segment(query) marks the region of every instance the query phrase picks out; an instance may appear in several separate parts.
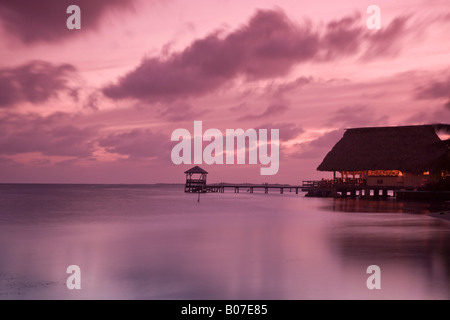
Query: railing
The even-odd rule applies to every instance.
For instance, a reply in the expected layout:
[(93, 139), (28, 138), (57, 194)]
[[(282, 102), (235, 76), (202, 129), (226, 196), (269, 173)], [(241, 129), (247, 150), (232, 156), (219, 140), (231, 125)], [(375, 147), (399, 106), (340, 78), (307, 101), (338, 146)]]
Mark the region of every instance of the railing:
[(206, 184), (206, 180), (202, 179), (189, 179), (185, 182), (188, 183), (201, 183)]
[(326, 179), (314, 181), (310, 180), (311, 181), (303, 181), (302, 189), (330, 189), (330, 190), (334, 188), (335, 187), (361, 187), (366, 186), (366, 180), (360, 179), (343, 179), (339, 178), (335, 180), (326, 180)]
[(303, 181), (302, 188), (315, 189), (320, 187), (321, 181)]

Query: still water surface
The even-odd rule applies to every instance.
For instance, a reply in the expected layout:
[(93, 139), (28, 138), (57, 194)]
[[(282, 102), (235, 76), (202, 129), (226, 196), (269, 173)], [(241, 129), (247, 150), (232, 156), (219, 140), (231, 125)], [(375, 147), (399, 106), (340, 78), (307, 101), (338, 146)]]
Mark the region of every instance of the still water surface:
[[(410, 202), (321, 199), (292, 194), (203, 194), (199, 204), (196, 195), (184, 194), (182, 186), (28, 185), (0, 185), (0, 299), (281, 299), (286, 300), (309, 299), (450, 299), (450, 221), (429, 217), (428, 212), (440, 209), (427, 204)], [(381, 267), (381, 290), (368, 290), (366, 269), (370, 264)], [(81, 269), (81, 290), (67, 290), (68, 265), (78, 265)]]

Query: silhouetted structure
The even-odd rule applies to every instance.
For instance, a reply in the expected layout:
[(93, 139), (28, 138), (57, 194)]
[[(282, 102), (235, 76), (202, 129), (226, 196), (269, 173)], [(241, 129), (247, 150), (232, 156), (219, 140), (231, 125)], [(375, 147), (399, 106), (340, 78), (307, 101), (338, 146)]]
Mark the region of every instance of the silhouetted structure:
[(198, 166), (195, 166), (185, 172), (186, 176), (185, 192), (196, 193), (205, 193), (206, 191), (206, 181), (208, 172)]
[(224, 193), (226, 189), (233, 189), (235, 193), (240, 193), (242, 189), (249, 193), (253, 193), (257, 190), (263, 190), (265, 194), (269, 194), (269, 190), (277, 189), (279, 190), (282, 195), (288, 189), (290, 193), (295, 191), (297, 195), (302, 186), (296, 186), (281, 184), (235, 184), (225, 183), (213, 184), (207, 185), (207, 176), (208, 172), (198, 166), (195, 166), (185, 172), (186, 176), (185, 193)]
[[(413, 190), (431, 183), (435, 183), (445, 177), (450, 169), (450, 155), (448, 141), (442, 141), (435, 131), (444, 129), (448, 132), (450, 125), (422, 125), (419, 126), (385, 127), (348, 129), (342, 138), (327, 155), (318, 167), (318, 171), (329, 171), (334, 173), (332, 180), (312, 181), (305, 181), (303, 190), (308, 191), (310, 196), (330, 196), (340, 192), (342, 196), (347, 196), (349, 191), (353, 197), (358, 193), (362, 196), (363, 190), (367, 197), (372, 193), (376, 198), (382, 190), (382, 196), (387, 197), (389, 190)], [(336, 173), (340, 173), (340, 177), (336, 177)]]

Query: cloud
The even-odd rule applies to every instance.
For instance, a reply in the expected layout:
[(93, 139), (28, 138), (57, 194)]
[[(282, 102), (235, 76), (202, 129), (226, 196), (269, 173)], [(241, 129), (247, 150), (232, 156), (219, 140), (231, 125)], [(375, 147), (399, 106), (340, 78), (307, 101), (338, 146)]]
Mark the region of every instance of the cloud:
[(318, 37), (306, 26), (302, 27), (294, 25), (282, 11), (258, 11), (248, 24), (224, 37), (218, 31), (202, 39), (195, 41), (182, 52), (173, 54), (165, 59), (159, 57), (146, 59), (134, 70), (119, 79), (118, 84), (112, 84), (104, 88), (103, 93), (112, 99), (133, 98), (153, 101), (174, 99), (204, 94), (221, 86), (238, 76), (242, 76), (253, 79), (261, 79), (285, 75), (290, 71), (295, 62), (309, 59), (314, 56), (318, 47)]
[[(308, 22), (301, 24), (294, 23), (280, 10), (259, 10), (245, 25), (226, 35), (218, 31), (195, 41), (182, 51), (164, 55), (160, 57), (145, 58), (138, 67), (123, 76), (115, 83), (111, 83), (103, 88), (103, 93), (108, 97), (114, 99), (130, 98), (151, 101), (171, 101), (210, 93), (238, 78), (243, 78), (248, 81), (271, 79), (287, 75), (296, 65), (308, 62), (325, 62), (344, 56), (360, 54), (364, 43), (371, 47), (366, 53), (373, 57), (379, 54), (384, 56), (402, 35), (402, 28), (406, 19), (395, 20), (386, 30), (377, 35), (369, 32), (363, 23), (357, 24), (359, 16), (352, 16), (330, 22), (322, 32), (319, 26), (314, 26)], [(299, 78), (299, 85), (304, 84), (305, 79)]]
[(88, 109), (95, 111), (98, 111), (99, 109), (99, 99), (101, 98), (101, 94), (97, 91), (95, 91), (88, 94), (84, 102), (83, 103), (83, 108)]
[(369, 106), (365, 105), (357, 104), (359, 105), (352, 105), (341, 108), (332, 113), (326, 124), (327, 126), (331, 126), (343, 128), (359, 127), (370, 126), (385, 126), (388, 120), (388, 116), (385, 115), (379, 116), (376, 115), (373, 109), (369, 108)]
[(339, 140), (343, 137), (344, 131), (340, 129), (338, 129), (326, 133), (310, 141), (296, 144), (291, 148), (293, 151), (289, 156), (293, 158), (308, 159), (317, 159), (319, 161), (325, 157), (325, 156)]
[(170, 160), (171, 141), (169, 136), (146, 129), (135, 129), (127, 132), (110, 134), (104, 137), (98, 138), (99, 146), (104, 147), (109, 152), (127, 156), (131, 159), (153, 158)]
[(48, 166), (52, 164), (50, 160), (48, 159), (36, 158), (38, 159), (33, 159), (30, 161), (30, 165), (35, 166)]
[(37, 152), (47, 156), (55, 156), (90, 157), (95, 149), (95, 145), (93, 139), (96, 135), (98, 131), (98, 126), (80, 127), (70, 124), (74, 117), (64, 113), (58, 113), (45, 117), (35, 114), (22, 115), (18, 114), (7, 114), (0, 118), (0, 126), (3, 132), (0, 136), (0, 155), (13, 155)]
[(268, 129), (270, 133), (270, 129), (279, 129), (279, 135), (280, 141), (287, 141), (291, 140), (295, 138), (299, 135), (304, 132), (304, 129), (298, 126), (297, 124), (288, 122), (285, 122), (281, 123), (275, 123), (271, 124), (267, 123), (262, 125), (255, 129)]
[(324, 56), (324, 60), (330, 60), (342, 56), (352, 55), (358, 53), (361, 44), (363, 39), (365, 30), (361, 26), (361, 14), (356, 14), (352, 16), (346, 17), (342, 19), (328, 23), (326, 28), (326, 32), (322, 40), (322, 46), (327, 49)]
[(203, 116), (211, 111), (209, 110), (197, 110), (190, 104), (184, 101), (180, 102), (169, 103), (164, 105), (157, 109), (157, 114), (155, 115), (159, 118), (174, 122), (179, 121), (185, 121), (188, 119), (194, 119), (199, 116)]
[(0, 68), (0, 108), (11, 107), (22, 102), (28, 102), (36, 104), (45, 102), (52, 98), (58, 97), (59, 93), (63, 91), (68, 91), (73, 92), (69, 85), (69, 81), (76, 71), (75, 67), (69, 64), (64, 64), (56, 65), (43, 61), (32, 61), (14, 68)]
[(98, 28), (102, 17), (106, 12), (111, 11), (121, 12), (133, 9), (136, 0), (73, 0), (16, 0), (12, 1), (8, 0), (0, 0), (0, 20), (5, 30), (26, 44), (33, 44), (39, 42), (53, 42), (63, 40), (71, 37), (80, 33), (68, 30), (66, 26), (66, 21), (69, 16), (66, 12), (68, 6), (75, 4), (79, 6), (81, 11), (81, 22), (82, 30), (94, 30)]
[[(4, 168), (12, 166), (16, 166), (19, 165), (19, 164), (11, 159), (5, 157), (1, 157), (0, 155), (0, 165), (3, 169)], [(0, 172), (4, 173), (3, 172), (1, 169)]]
[(393, 20), (386, 28), (379, 30), (375, 32), (371, 32), (366, 35), (367, 48), (365, 53), (363, 54), (362, 59), (368, 60), (381, 57), (392, 56), (396, 55), (401, 49), (401, 40), (408, 32), (406, 26), (407, 23), (410, 18), (408, 17), (398, 17)]
[(422, 100), (448, 98), (450, 98), (450, 76), (449, 78), (439, 81), (435, 80), (426, 85), (417, 87), (415, 94), (416, 99)]
[(243, 116), (238, 119), (238, 121), (253, 120), (264, 119), (276, 116), (278, 116), (286, 112), (289, 108), (287, 105), (283, 104), (272, 104), (267, 107), (266, 110), (259, 114), (248, 114)]
[(403, 124), (406, 125), (421, 125), (433, 123), (443, 123), (441, 122), (448, 123), (445, 119), (450, 119), (450, 108), (446, 107), (442, 107), (435, 110), (431, 109), (424, 111), (420, 111), (412, 115), (405, 120)]
[(294, 91), (298, 91), (302, 89), (308, 84), (312, 83), (315, 79), (312, 77), (299, 77), (295, 79), (295, 80), (282, 83), (278, 83), (272, 82), (267, 85), (265, 89), (266, 92), (272, 95), (282, 95), (288, 92)]

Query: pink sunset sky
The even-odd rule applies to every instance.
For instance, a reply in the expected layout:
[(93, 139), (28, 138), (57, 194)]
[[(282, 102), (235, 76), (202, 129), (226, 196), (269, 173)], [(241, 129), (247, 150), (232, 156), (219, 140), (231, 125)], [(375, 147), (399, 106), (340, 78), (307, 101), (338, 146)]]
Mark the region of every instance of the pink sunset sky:
[[(183, 128), (193, 132), (194, 121), (203, 121), (203, 129), (215, 128), (219, 130), (261, 128), (280, 130), (280, 162), (278, 175), (260, 176), (261, 165), (202, 165), (209, 173), (209, 182), (263, 182), (301, 184), (302, 180), (330, 177), (330, 173), (315, 171), (324, 156), (342, 136), (345, 129), (355, 127), (450, 123), (450, 2), (446, 0), (349, 0), (343, 1), (257, 0), (94, 0), (0, 0), (0, 183), (183, 183), (185, 171), (194, 165), (173, 165), (170, 154), (176, 143), (170, 140), (174, 129)], [(382, 30), (369, 30), (366, 25), (368, 5), (381, 7)], [(68, 30), (66, 8), (74, 3), (81, 8), (81, 30)]]

